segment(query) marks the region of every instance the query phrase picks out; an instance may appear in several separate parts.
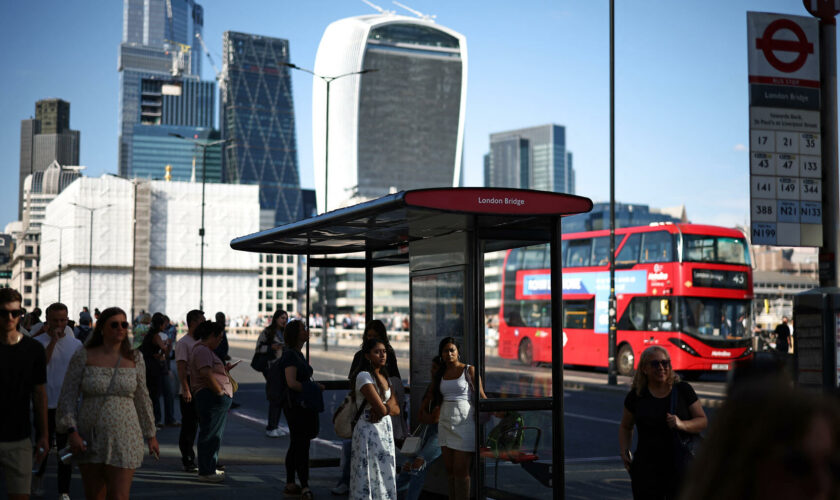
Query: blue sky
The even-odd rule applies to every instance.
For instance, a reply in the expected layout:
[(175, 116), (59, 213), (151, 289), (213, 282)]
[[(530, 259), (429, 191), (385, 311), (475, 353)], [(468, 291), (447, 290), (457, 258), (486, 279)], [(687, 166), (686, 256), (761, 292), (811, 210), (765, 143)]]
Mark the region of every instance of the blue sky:
[[(616, 4), (616, 194), (618, 201), (662, 207), (684, 204), (693, 222), (729, 225), (748, 223), (748, 108), (746, 12), (751, 10), (808, 16), (800, 0), (711, 0), (707, 1), (619, 0)], [(482, 156), (487, 152), (490, 133), (551, 122), (566, 126), (568, 149), (574, 153), (578, 194), (603, 202), (609, 197), (609, 4), (607, 0), (524, 1), (404, 0), (412, 8), (436, 16), (436, 22), (467, 35), (469, 61), (465, 145), (465, 184), (482, 185)], [(32, 0), (24, 2), (0, 1), (0, 67), (4, 68), (0, 84), (0, 158), (5, 180), (0, 185), (0, 229), (16, 218), (20, 121), (34, 115), (35, 100), (56, 96), (71, 102), (71, 128), (81, 131), (81, 164), (88, 167), (87, 176), (117, 171), (118, 87), (117, 57), (122, 27), (122, 1)], [(231, 30), (289, 39), (292, 63), (311, 69), (324, 28), (336, 19), (374, 12), (360, 0), (204, 0), (205, 15), (204, 38), (216, 63), (220, 68), (222, 32)], [(303, 187), (313, 187), (311, 127), (311, 76), (295, 71), (293, 80), (299, 162)], [(213, 70), (204, 55), (203, 77), (213, 79)], [(380, 6), (403, 13), (397, 6), (378, 0)]]

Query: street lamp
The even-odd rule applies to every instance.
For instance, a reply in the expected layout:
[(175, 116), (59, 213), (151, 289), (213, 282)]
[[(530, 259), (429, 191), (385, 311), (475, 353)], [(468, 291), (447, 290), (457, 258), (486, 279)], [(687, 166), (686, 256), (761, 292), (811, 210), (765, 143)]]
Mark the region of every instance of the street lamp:
[(93, 229), (93, 218), (95, 210), (106, 209), (114, 204), (107, 204), (103, 206), (91, 207), (86, 206), (73, 202), (70, 203), (70, 204), (82, 209), (88, 210), (90, 214), (89, 258), (89, 279), (88, 304), (88, 310), (94, 310), (91, 306), (92, 284), (92, 251)]
[[(63, 230), (68, 229), (73, 229), (80, 228), (84, 227), (80, 225), (72, 226), (63, 226), (65, 227), (44, 223), (42, 221), (41, 226), (51, 227), (59, 230), (60, 235), (59, 238), (59, 249), (58, 272), (58, 302), (61, 302), (61, 288), (62, 266), (62, 250), (63, 234)], [(53, 239), (48, 241), (54, 241)], [(46, 243), (46, 241), (41, 244)]]
[[(328, 170), (329, 148), (329, 127), (330, 87), (332, 82), (341, 78), (354, 75), (361, 75), (367, 73), (379, 71), (376, 69), (365, 69), (358, 71), (332, 76), (320, 75), (309, 69), (303, 68), (291, 63), (281, 62), (281, 65), (308, 73), (324, 81), (326, 85), (325, 144), (325, 159), (324, 198), (323, 213), (328, 212)], [(327, 335), (329, 327), (329, 318), (327, 312), (327, 300), (326, 302), (327, 289), (326, 268), (322, 268), (322, 280), (323, 299), (322, 297), (324, 327), (323, 331), (324, 347), (325, 351), (328, 350), (328, 346)]]
[(199, 230), (200, 240), (200, 294), (199, 309), (204, 310), (203, 299), (204, 263), (205, 218), (205, 197), (206, 175), (206, 154), (207, 148), (225, 143), (229, 139), (218, 140), (210, 142), (203, 142), (196, 139), (188, 138), (176, 133), (169, 133), (169, 135), (192, 143), (196, 146), (202, 148), (202, 180), (201, 203), (201, 225)]

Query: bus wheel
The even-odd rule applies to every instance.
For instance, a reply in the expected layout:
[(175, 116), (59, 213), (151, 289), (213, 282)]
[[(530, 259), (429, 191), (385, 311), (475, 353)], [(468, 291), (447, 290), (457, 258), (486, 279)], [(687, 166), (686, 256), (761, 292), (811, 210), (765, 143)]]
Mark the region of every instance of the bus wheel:
[(533, 366), (533, 346), (531, 341), (527, 337), (520, 342), (518, 352), (518, 358), (521, 363), (528, 366)]
[(617, 359), (616, 361), (618, 374), (628, 376), (632, 375), (634, 371), (635, 359), (632, 348), (627, 344), (622, 344), (619, 349)]

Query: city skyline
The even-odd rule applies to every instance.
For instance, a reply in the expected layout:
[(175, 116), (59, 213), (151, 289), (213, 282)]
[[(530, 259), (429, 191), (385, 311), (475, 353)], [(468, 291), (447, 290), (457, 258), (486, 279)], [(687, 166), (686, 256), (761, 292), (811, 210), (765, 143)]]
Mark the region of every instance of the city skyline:
[[(800, 1), (751, 1), (671, 6), (668, 12), (652, 1), (616, 6), (616, 194), (619, 201), (660, 207), (684, 204), (695, 222), (731, 225), (748, 221), (748, 112), (746, 11), (751, 10), (807, 15)], [(464, 146), (465, 186), (483, 185), (483, 158), (489, 133), (549, 123), (563, 124), (575, 155), (577, 193), (601, 202), (608, 197), (608, 2), (590, 2), (560, 6), (537, 0), (517, 10), (502, 2), (489, 2), (480, 6), (417, 0), (409, 6), (427, 14), (435, 14), (437, 23), (465, 34), (470, 47), (470, 79), (468, 83)], [(31, 116), (32, 102), (54, 96), (73, 103), (73, 128), (83, 132), (80, 163), (94, 176), (117, 172), (118, 78), (113, 58), (121, 40), (122, 2), (84, 9), (49, 0), (40, 10), (24, 4), (6, 4), (0, 7), (0, 38), (11, 48), (0, 57), (0, 63), (12, 70), (3, 83), (0, 146), (6, 164), (18, 165), (19, 122)], [(200, 2), (204, 9), (204, 37), (216, 65), (221, 66), (221, 32), (235, 30), (288, 39), (291, 63), (312, 69), (317, 46), (328, 24), (342, 18), (373, 13), (371, 8), (356, 1), (284, 2), (244, 2), (245, 9), (215, 0)], [(292, 74), (301, 183), (302, 187), (313, 188), (312, 107), (311, 75)], [(13, 181), (0, 188), (0, 224), (14, 220), (17, 202)], [(202, 79), (213, 79), (211, 64), (203, 64)], [(382, 2), (381, 7), (408, 15), (392, 4)], [(41, 35), (34, 40), (24, 35), (37, 28)], [(69, 21), (79, 28), (62, 29)]]

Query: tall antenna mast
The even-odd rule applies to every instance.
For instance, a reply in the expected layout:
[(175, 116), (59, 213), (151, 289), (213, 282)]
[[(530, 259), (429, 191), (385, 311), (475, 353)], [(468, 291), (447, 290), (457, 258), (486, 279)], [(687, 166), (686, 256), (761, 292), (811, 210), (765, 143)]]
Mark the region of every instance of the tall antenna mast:
[(369, 0), (361, 0), (365, 3), (383, 15), (395, 14), (395, 12), (386, 10), (379, 6), (373, 3)]
[[(392, 3), (408, 11), (416, 16), (421, 19), (428, 21), (433, 21), (436, 17), (436, 15), (427, 15), (395, 0)], [(367, 0), (362, 0), (365, 1)]]

